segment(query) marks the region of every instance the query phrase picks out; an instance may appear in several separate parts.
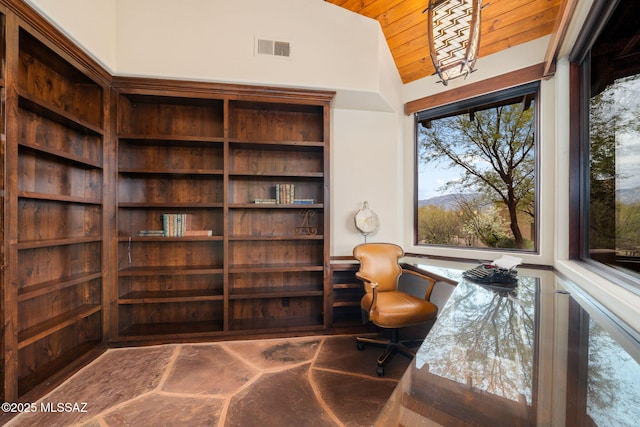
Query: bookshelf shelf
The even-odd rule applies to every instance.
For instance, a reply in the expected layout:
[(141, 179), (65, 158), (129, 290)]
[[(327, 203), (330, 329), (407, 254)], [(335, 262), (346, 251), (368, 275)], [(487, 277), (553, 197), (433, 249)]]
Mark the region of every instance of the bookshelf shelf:
[[(325, 328), (330, 320), (325, 314), (330, 291), (328, 272), (329, 243), (327, 234), (329, 217), (324, 201), (328, 199), (328, 165), (329, 105), (333, 93), (317, 92), (317, 103), (309, 103), (309, 92), (301, 91), (299, 100), (291, 90), (278, 99), (277, 89), (266, 96), (260, 89), (243, 91), (241, 95), (220, 90), (214, 95), (195, 94), (183, 88), (184, 82), (160, 82), (151, 90), (144, 79), (116, 78), (118, 162), (117, 236), (118, 248), (118, 293), (117, 340), (130, 341), (156, 340), (161, 338), (245, 333), (270, 331), (279, 332)], [(185, 223), (198, 230), (211, 230), (211, 236), (181, 236)], [(268, 326), (250, 316), (264, 317), (268, 313)], [(282, 203), (262, 203), (271, 198)]]

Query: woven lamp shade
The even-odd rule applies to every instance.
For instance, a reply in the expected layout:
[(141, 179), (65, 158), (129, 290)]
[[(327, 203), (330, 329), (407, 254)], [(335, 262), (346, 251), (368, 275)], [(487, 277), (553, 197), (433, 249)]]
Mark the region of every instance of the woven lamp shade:
[(442, 80), (443, 84), (447, 85), (448, 81), (460, 77), (465, 77), (473, 71), (478, 55), (480, 32), (481, 0), (429, 0), (429, 7), (425, 10), (428, 14), (428, 33), (430, 53), (436, 72)]

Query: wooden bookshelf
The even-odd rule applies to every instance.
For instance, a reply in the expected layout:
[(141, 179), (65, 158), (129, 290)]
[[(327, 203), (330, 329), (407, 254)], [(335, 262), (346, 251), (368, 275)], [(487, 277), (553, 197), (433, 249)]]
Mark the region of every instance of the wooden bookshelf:
[[(59, 374), (60, 370), (96, 352), (103, 340), (105, 276), (106, 231), (104, 172), (107, 131), (105, 111), (108, 94), (106, 83), (89, 74), (73, 55), (64, 54), (42, 35), (15, 18), (9, 26), (2, 16), (2, 71), (7, 73), (12, 88), (2, 92), (12, 113), (6, 116), (7, 132), (2, 131), (3, 151), (8, 170), (3, 171), (7, 185), (7, 200), (2, 200), (7, 221), (2, 228), (8, 242), (3, 247), (3, 261), (7, 266), (3, 281), (3, 315), (5, 327), (3, 338), (3, 354), (4, 400), (12, 401)], [(8, 40), (18, 42), (7, 46)]]
[[(118, 312), (116, 341), (145, 341), (166, 340), (168, 336), (182, 338), (325, 329), (327, 297), (328, 215), (324, 202), (328, 199), (328, 118), (331, 93), (269, 89), (220, 85), (210, 86), (188, 82), (119, 78), (114, 82), (117, 94), (118, 180)], [(161, 230), (163, 214), (187, 214), (192, 230), (211, 230), (211, 236), (141, 235), (141, 230)], [(276, 189), (285, 183), (293, 194), (278, 203), (260, 203), (261, 200), (276, 199)]]
[[(0, 205), (2, 209), (0, 216), (0, 236), (3, 242), (0, 248), (0, 298), (0, 317), (3, 327), (10, 315), (6, 305), (8, 301), (12, 306), (16, 304), (16, 296), (9, 288), (6, 275), (9, 249), (7, 241), (9, 224), (6, 193), (6, 183), (8, 176), (6, 168), (7, 153), (6, 134), (5, 124), (6, 120), (6, 49), (7, 43), (6, 32), (7, 10), (1, 6), (0, 11), (0, 154), (2, 158), (0, 165)], [(8, 398), (13, 396), (5, 394), (5, 373), (8, 365), (7, 354), (9, 350), (5, 339), (6, 329), (4, 334), (0, 334), (0, 377), (3, 381), (3, 385), (0, 389), (0, 397), (4, 403)], [(12, 376), (15, 371), (13, 367), (16, 363), (12, 362)], [(11, 343), (12, 348), (16, 345), (14, 338)]]
[[(316, 103), (298, 102), (293, 98), (282, 101), (262, 101), (258, 96), (244, 100), (229, 101), (228, 224), (228, 276), (229, 310), (228, 329), (233, 330), (317, 330), (325, 328), (330, 320), (326, 313), (328, 289), (328, 222), (325, 202), (328, 198), (328, 98)], [(279, 196), (277, 188), (286, 186), (288, 194)], [(276, 198), (275, 204), (257, 202)]]
[(346, 328), (358, 326), (362, 326), (362, 319), (360, 302), (365, 293), (362, 282), (354, 275), (358, 271), (359, 263), (336, 262), (331, 264), (332, 275), (332, 311), (333, 319), (332, 326), (335, 328)]
[[(186, 96), (169, 89), (139, 93), (135, 83), (121, 79), (117, 97), (117, 156), (118, 180), (117, 199), (118, 269), (117, 288), (118, 300), (116, 341), (143, 341), (176, 336), (191, 337), (207, 333), (215, 333), (223, 329), (224, 261), (223, 250), (224, 216), (224, 101), (216, 98)], [(164, 219), (165, 215), (180, 216), (184, 229), (206, 231), (211, 234), (204, 236), (187, 236), (180, 233), (170, 234)], [(165, 235), (141, 235), (144, 230), (166, 231)]]
[[(244, 338), (326, 332), (332, 328), (333, 311), (329, 256), (329, 166), (330, 106), (334, 92), (142, 78), (114, 77), (21, 0), (0, 0), (0, 161), (2, 211), (0, 229), (2, 235), (0, 281), (2, 300), (0, 311), (4, 329), (0, 349), (3, 402), (34, 401), (109, 347), (177, 341)], [(165, 235), (169, 223), (174, 227)]]

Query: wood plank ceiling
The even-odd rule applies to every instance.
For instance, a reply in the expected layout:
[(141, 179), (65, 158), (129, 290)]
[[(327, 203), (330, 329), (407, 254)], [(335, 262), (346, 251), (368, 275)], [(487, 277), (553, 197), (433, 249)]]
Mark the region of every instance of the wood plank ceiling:
[[(428, 4), (428, 0), (324, 0), (328, 2), (379, 21), (402, 80), (405, 84), (433, 74), (435, 71), (430, 58), (427, 37), (426, 14), (422, 13)], [(482, 13), (479, 57), (483, 57), (552, 33), (555, 22), (558, 17), (562, 0), (484, 0)]]

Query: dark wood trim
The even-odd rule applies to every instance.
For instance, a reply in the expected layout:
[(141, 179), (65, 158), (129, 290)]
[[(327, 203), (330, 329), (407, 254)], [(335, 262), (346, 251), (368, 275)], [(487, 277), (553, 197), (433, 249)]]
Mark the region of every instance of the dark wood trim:
[(582, 230), (585, 219), (583, 215), (582, 188), (586, 167), (582, 152), (582, 141), (584, 136), (586, 115), (582, 90), (584, 86), (582, 66), (576, 63), (570, 63), (570, 102), (573, 107), (570, 110), (569, 131), (570, 135), (569, 152), (569, 231), (569, 259), (577, 259), (581, 258), (582, 247), (584, 243)]
[[(115, 191), (107, 191), (105, 196), (105, 203), (103, 211), (106, 221), (104, 239), (107, 247), (103, 246), (104, 255), (103, 270), (104, 283), (103, 296), (103, 341), (108, 342), (116, 337), (118, 328), (118, 307), (117, 303), (118, 297), (117, 287), (118, 279), (117, 275), (118, 265), (117, 257), (118, 239), (116, 220), (117, 195)], [(112, 88), (105, 92), (105, 134), (103, 152), (104, 171), (103, 176), (104, 188), (108, 188), (118, 182), (117, 165), (117, 148), (116, 140), (117, 94)]]
[[(324, 102), (323, 107), (323, 134), (324, 150), (323, 169), (326, 175), (324, 178), (323, 189), (323, 201), (324, 205), (323, 214), (323, 222), (327, 228), (331, 222), (331, 207), (330, 203), (331, 199), (330, 187), (331, 165), (331, 149), (330, 145), (331, 139), (331, 108), (329, 102)], [(323, 282), (324, 300), (324, 326), (328, 331), (333, 325), (333, 295), (332, 274), (330, 258), (331, 254), (331, 245), (330, 241), (331, 233), (330, 228), (324, 232), (323, 258), (324, 262), (323, 268), (324, 284)], [(335, 92), (329, 93), (325, 92), (323, 96), (330, 96), (330, 100), (334, 98)]]
[(408, 115), (421, 111), (475, 97), (484, 94), (505, 89), (527, 83), (542, 80), (544, 77), (545, 64), (541, 63), (518, 70), (507, 73), (478, 82), (447, 91), (405, 103), (405, 114)]
[(16, 15), (20, 19), (19, 25), (25, 28), (32, 34), (37, 34), (42, 36), (48, 41), (47, 45), (51, 48), (58, 54), (68, 60), (71, 60), (85, 74), (89, 77), (105, 85), (109, 84), (111, 80), (111, 76), (106, 69), (89, 55), (81, 49), (64, 34), (22, 0), (0, 0), (0, 2), (6, 5), (9, 11)]
[(413, 204), (412, 233), (413, 237), (412, 244), (417, 246), (419, 242), (419, 188), (420, 184), (419, 171), (419, 167), (420, 161), (418, 144), (419, 124), (417, 119), (414, 115), (413, 126), (413, 168)]
[(346, 260), (351, 261), (355, 261), (355, 258), (351, 255), (347, 255), (345, 256), (331, 256), (330, 259), (332, 262), (335, 261), (344, 261)]
[(560, 48), (563, 43), (569, 26), (572, 19), (578, 0), (563, 0), (557, 17), (545, 57), (543, 75), (547, 78), (555, 74), (556, 62)]
[(165, 79), (138, 77), (125, 77), (113, 76), (112, 87), (119, 92), (142, 95), (154, 94), (172, 87), (172, 95), (177, 96), (218, 99), (222, 98), (231, 99), (248, 96), (257, 96), (264, 97), (264, 101), (281, 102), (287, 99), (295, 100), (297, 104), (311, 104), (316, 105), (323, 102), (331, 102), (335, 96), (335, 91), (312, 90), (272, 87), (256, 85), (241, 85), (199, 81), (192, 81), (177, 79)]
[(17, 16), (8, 13), (5, 17), (6, 56), (5, 61), (5, 82), (9, 83), (5, 90), (5, 117), (1, 118), (5, 121), (4, 182), (6, 192), (4, 204), (4, 234), (5, 254), (4, 265), (5, 269), (2, 293), (3, 337), (2, 347), (4, 352), (3, 381), (5, 402), (16, 402), (18, 397), (18, 334), (19, 328), (17, 323), (18, 313), (18, 279), (14, 268), (10, 268), (18, 262), (18, 252), (17, 248), (18, 236), (18, 196), (11, 190), (18, 187), (18, 146), (16, 137), (20, 131), (18, 123), (18, 92), (17, 83), (19, 68), (17, 49), (19, 41), (19, 30)]
[(593, 4), (591, 8), (574, 45), (569, 56), (569, 61), (580, 63), (584, 61), (596, 40), (597, 35), (601, 33), (603, 28), (606, 24), (608, 19), (618, 5), (619, 0), (594, 0)]

